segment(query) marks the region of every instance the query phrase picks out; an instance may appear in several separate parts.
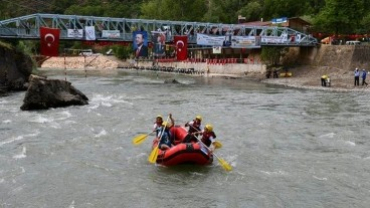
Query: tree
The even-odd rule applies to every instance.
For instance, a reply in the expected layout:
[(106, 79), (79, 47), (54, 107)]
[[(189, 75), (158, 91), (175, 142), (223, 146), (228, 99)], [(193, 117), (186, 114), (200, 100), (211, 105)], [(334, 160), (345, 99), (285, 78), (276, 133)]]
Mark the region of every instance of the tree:
[(364, 13), (363, 8), (364, 2), (361, 0), (326, 0), (326, 5), (319, 13), (316, 17), (314, 21), (314, 25), (316, 30), (324, 32), (332, 32), (337, 35), (341, 33), (348, 34), (353, 33), (356, 29), (360, 27), (360, 22)]
[(167, 20), (190, 21), (200, 21), (203, 15), (206, 10), (206, 7), (203, 0), (149, 0), (142, 3), (140, 8), (141, 13), (140, 18), (148, 19)]
[(281, 54), (281, 53), (284, 49), (281, 47), (275, 47), (271, 46), (273, 47), (262, 47), (261, 58), (264, 62), (270, 65), (278, 65), (280, 60)]
[(241, 8), (238, 12), (238, 14), (243, 16), (245, 17), (247, 22), (250, 21), (257, 21), (261, 19), (262, 18), (263, 6), (259, 1), (254, 1), (250, 2)]

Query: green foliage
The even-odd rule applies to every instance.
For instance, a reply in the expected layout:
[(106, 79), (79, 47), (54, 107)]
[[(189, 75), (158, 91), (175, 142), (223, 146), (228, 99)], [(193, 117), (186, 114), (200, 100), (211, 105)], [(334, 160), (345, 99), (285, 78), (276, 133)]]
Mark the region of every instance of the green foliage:
[(125, 46), (119, 45), (115, 45), (111, 47), (113, 50), (113, 52), (115, 56), (116, 57), (120, 59), (125, 59), (129, 58), (132, 53), (132, 46)]
[(326, 5), (319, 13), (316, 17), (314, 23), (317, 30), (325, 32), (335, 32), (335, 34), (343, 33), (348, 34), (355, 32), (353, 31), (360, 26), (360, 22), (362, 18), (358, 18), (363, 16), (364, 10), (364, 2), (361, 0), (326, 0)]
[(261, 58), (261, 60), (267, 64), (272, 65), (278, 65), (280, 60), (281, 54), (281, 53), (284, 49), (280, 47), (262, 47)]
[(263, 17), (260, 15), (263, 11), (263, 8), (260, 2), (258, 1), (254, 1), (250, 2), (241, 8), (237, 13), (245, 17), (247, 22), (250, 21), (256, 21), (261, 20), (259, 19)]
[(12, 49), (13, 47), (11, 44), (6, 42), (0, 41), (0, 46), (5, 48)]
[(361, 22), (362, 26), (362, 28), (365, 28), (363, 32), (366, 33), (370, 33), (370, 11), (362, 20)]
[(180, 0), (176, 1), (172, 0), (150, 0), (140, 5), (141, 13), (140, 18), (148, 19), (167, 20), (193, 21), (199, 21), (201, 16), (203, 15), (206, 8), (203, 0)]

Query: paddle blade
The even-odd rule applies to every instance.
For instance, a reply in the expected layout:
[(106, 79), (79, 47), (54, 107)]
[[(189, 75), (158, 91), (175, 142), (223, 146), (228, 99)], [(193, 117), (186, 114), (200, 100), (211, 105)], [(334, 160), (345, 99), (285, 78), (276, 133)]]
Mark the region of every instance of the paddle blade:
[(149, 162), (151, 163), (155, 163), (157, 159), (159, 150), (158, 146), (156, 146), (152, 151), (149, 156), (148, 159)]
[(218, 141), (215, 141), (214, 144), (216, 149), (218, 149), (222, 147), (222, 143)]
[(141, 134), (137, 136), (132, 140), (132, 142), (134, 145), (138, 145), (142, 143), (144, 140), (145, 142), (145, 140), (148, 136), (148, 134)]
[(218, 158), (218, 160), (222, 166), (226, 171), (231, 171), (232, 170), (232, 166), (226, 162), (226, 161), (221, 158)]

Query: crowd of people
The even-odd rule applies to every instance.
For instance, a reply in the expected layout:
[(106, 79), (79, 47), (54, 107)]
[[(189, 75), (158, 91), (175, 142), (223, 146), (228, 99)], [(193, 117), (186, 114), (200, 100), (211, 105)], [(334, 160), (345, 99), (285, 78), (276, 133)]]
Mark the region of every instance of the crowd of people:
[[(195, 142), (199, 142), (203, 145), (207, 146), (211, 154), (215, 148), (216, 135), (211, 124), (206, 124), (203, 129), (201, 122), (202, 122), (202, 118), (199, 114), (194, 119), (190, 121), (185, 123), (185, 127), (188, 127), (188, 133), (182, 142), (185, 143)], [(175, 145), (175, 139), (173, 134), (172, 136), (170, 130), (175, 124), (174, 120), (171, 113), (170, 113), (167, 120), (164, 122), (162, 115), (157, 115), (152, 131), (156, 133), (156, 140), (158, 144), (159, 149), (164, 150), (170, 149), (171, 147)], [(201, 139), (197, 138), (201, 135)]]

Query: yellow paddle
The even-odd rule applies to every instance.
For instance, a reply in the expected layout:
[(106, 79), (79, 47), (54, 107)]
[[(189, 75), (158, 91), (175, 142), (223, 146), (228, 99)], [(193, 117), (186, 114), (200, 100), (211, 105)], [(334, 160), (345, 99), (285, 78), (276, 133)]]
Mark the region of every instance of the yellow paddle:
[[(166, 126), (163, 126), (163, 131), (162, 129), (161, 135), (158, 142), (158, 145), (153, 149), (148, 158), (148, 161), (151, 163), (155, 163), (157, 159), (159, 151), (159, 144), (162, 137), (165, 129), (166, 129)], [(168, 115), (166, 122), (167, 123), (168, 123), (169, 117)]]
[[(229, 164), (223, 159), (219, 157), (213, 152), (212, 154), (216, 157), (221, 165), (226, 171), (230, 171), (232, 170), (232, 166)], [(197, 137), (196, 137), (200, 143), (210, 151), (212, 151)]]
[(218, 141), (215, 141), (214, 144), (216, 149), (218, 149), (222, 147), (222, 143)]
[(159, 151), (159, 145), (157, 145), (152, 151), (149, 156), (148, 159), (149, 162), (151, 163), (155, 163), (157, 159)]
[(148, 134), (141, 134), (137, 136), (134, 138), (133, 138), (132, 142), (134, 145), (138, 145), (145, 141), (146, 138), (152, 133), (154, 132), (152, 132)]

